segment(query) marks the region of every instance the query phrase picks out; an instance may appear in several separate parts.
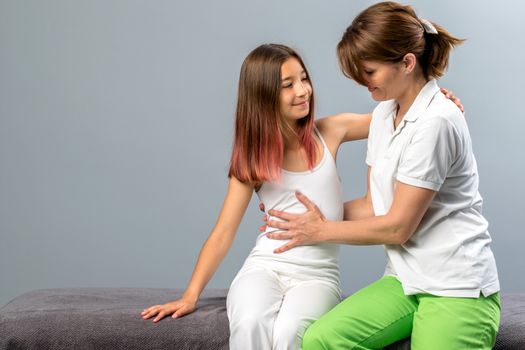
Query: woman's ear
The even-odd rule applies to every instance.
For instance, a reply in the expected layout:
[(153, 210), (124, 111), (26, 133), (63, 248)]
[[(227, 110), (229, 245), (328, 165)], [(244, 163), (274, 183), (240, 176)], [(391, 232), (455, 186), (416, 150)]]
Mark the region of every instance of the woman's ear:
[(402, 60), (403, 66), (406, 74), (410, 74), (414, 69), (416, 65), (417, 61), (417, 60), (416, 56), (412, 53), (409, 53), (405, 55)]

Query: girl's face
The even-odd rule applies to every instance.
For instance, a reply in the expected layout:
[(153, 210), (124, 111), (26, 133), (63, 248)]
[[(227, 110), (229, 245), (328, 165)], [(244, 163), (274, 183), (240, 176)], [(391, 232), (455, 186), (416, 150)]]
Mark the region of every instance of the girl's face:
[(304, 68), (296, 58), (289, 58), (281, 65), (281, 80), (280, 103), (280, 111), (282, 116), (287, 120), (292, 121), (292, 122), (307, 116), (310, 110), (310, 98), (312, 94), (312, 88)]
[(402, 72), (402, 63), (389, 63), (374, 61), (363, 61), (364, 78), (367, 83), (367, 86), (372, 98), (376, 101), (384, 101), (392, 99), (397, 99), (400, 94), (403, 90), (403, 79), (404, 75)]

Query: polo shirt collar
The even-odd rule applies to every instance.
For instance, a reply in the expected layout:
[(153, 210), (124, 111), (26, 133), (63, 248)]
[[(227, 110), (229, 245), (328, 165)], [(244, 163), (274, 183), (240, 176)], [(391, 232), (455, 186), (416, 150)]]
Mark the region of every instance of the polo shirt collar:
[(440, 89), (435, 78), (426, 83), (419, 93), (409, 109), (402, 120), (412, 122), (417, 120), (420, 115), (424, 112), (431, 102), (436, 94), (440, 91)]
[[(423, 87), (402, 120), (407, 121), (415, 121), (419, 116), (423, 110), (427, 108), (430, 103), (435, 95), (440, 90), (436, 80), (434, 78), (428, 82)], [(389, 113), (385, 113), (384, 118), (391, 118), (395, 115), (398, 105), (396, 101), (393, 99), (385, 102), (389, 104), (385, 109), (389, 111)]]

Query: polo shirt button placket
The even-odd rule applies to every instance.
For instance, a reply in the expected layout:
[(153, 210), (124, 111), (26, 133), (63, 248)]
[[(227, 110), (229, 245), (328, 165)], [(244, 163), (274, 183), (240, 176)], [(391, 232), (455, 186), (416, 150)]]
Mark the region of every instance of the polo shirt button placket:
[(391, 136), (389, 140), (387, 150), (385, 154), (385, 159), (389, 159), (391, 154), (392, 154), (392, 146), (396, 138), (401, 132), (404, 127), (405, 127), (407, 121), (403, 120), (401, 122), (395, 130), (393, 134)]

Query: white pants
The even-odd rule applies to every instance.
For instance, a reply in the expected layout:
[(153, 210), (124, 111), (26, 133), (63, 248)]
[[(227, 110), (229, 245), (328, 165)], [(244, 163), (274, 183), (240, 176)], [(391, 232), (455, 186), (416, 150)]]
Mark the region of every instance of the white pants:
[(227, 298), (227, 310), (230, 326), (230, 350), (300, 349), (303, 334), (308, 326), (340, 302), (340, 289), (336, 283), (325, 281), (307, 276), (289, 277), (268, 268), (260, 266), (244, 266), (239, 272), (232, 283)]

